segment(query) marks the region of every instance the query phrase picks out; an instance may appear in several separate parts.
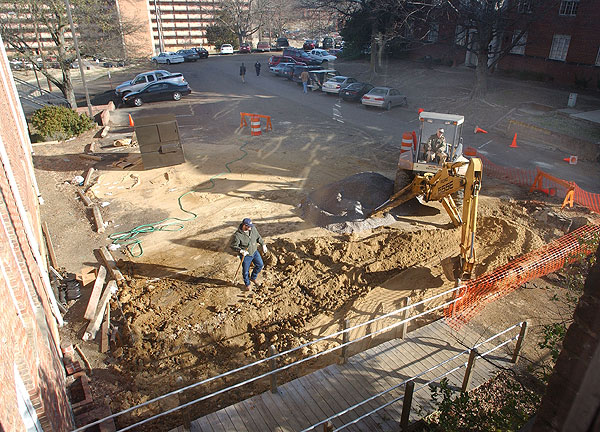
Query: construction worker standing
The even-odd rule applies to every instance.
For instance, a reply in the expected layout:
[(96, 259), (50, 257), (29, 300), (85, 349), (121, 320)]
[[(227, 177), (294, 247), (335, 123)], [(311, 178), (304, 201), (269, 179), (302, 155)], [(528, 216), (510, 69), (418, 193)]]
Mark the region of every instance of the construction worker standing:
[(240, 67), (240, 74), (242, 82), (245, 83), (245, 80), (246, 68), (243, 62), (242, 63)]
[[(267, 248), (264, 241), (253, 224), (250, 218), (244, 218), (234, 234), (231, 246), (233, 250), (240, 255), (243, 280), (247, 291), (251, 291), (251, 282), (258, 286), (261, 285), (255, 280), (264, 266), (262, 258), (258, 250), (258, 245), (262, 245), (262, 253), (267, 254)], [(251, 263), (255, 264), (252, 272), (249, 276), (249, 270)]]

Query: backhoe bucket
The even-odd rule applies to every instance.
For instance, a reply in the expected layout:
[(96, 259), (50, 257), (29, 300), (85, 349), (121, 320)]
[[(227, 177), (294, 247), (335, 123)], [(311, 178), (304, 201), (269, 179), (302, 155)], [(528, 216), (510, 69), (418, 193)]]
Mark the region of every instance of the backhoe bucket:
[(446, 278), (450, 281), (454, 281), (461, 277), (462, 269), (460, 256), (455, 256), (453, 257), (447, 257), (441, 260), (441, 264), (443, 272)]

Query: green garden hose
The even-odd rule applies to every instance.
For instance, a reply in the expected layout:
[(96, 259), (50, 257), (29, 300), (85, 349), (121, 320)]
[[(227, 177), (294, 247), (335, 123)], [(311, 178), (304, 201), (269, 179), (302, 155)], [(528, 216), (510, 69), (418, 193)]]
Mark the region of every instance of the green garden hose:
[(183, 223), (197, 218), (197, 214), (184, 208), (182, 202), (182, 198), (189, 194), (196, 192), (209, 190), (215, 187), (215, 179), (231, 172), (230, 165), (245, 158), (249, 154), (243, 149), (250, 143), (245, 143), (238, 148), (243, 154), (243, 155), (224, 164), (227, 171), (213, 176), (205, 183), (209, 183), (206, 187), (189, 191), (179, 196), (178, 201), (180, 210), (192, 216), (185, 218), (169, 217), (154, 223), (144, 224), (138, 226), (128, 231), (114, 233), (108, 236), (112, 243), (118, 245), (124, 245), (130, 254), (134, 257), (139, 257), (143, 255), (142, 241), (137, 237), (141, 234), (150, 233), (158, 231), (181, 231), (184, 227)]

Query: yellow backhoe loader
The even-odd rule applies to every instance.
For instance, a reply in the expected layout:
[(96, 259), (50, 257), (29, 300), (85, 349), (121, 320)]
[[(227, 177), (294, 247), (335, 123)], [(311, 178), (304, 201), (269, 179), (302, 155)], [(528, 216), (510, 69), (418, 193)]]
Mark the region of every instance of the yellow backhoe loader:
[[(474, 239), (476, 230), (476, 223), (478, 200), (482, 176), (482, 164), (479, 158), (471, 158), (473, 159), (442, 163), (435, 173), (427, 172), (416, 175), (410, 184), (392, 195), (387, 201), (373, 211), (368, 217), (379, 217), (405, 202), (416, 197), (423, 201), (440, 201), (456, 227), (461, 227), (460, 255), (457, 262), (451, 263), (447, 261), (442, 263), (447, 277), (455, 279), (470, 279), (475, 261)], [(464, 190), (462, 214), (458, 210), (456, 205), (451, 195)], [(454, 268), (449, 269), (449, 265)]]

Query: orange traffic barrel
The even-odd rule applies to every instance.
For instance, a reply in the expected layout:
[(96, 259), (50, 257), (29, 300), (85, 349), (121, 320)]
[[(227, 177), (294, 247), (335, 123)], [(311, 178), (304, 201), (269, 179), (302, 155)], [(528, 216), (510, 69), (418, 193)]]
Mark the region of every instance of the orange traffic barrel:
[(261, 125), (260, 118), (257, 116), (252, 116), (251, 119), (251, 135), (254, 136), (260, 136), (261, 134)]
[(412, 151), (413, 141), (413, 137), (411, 133), (409, 132), (404, 132), (402, 138), (401, 150), (400, 154), (410, 151)]

